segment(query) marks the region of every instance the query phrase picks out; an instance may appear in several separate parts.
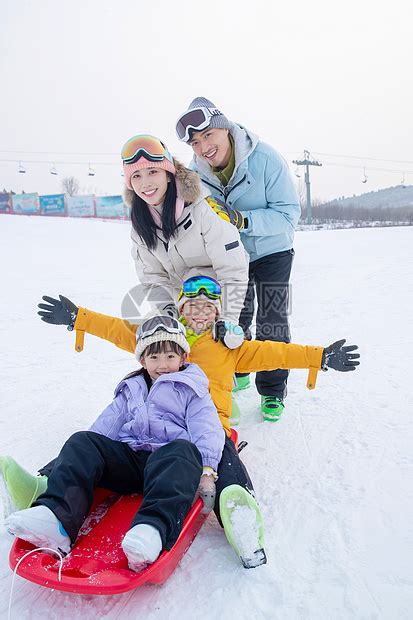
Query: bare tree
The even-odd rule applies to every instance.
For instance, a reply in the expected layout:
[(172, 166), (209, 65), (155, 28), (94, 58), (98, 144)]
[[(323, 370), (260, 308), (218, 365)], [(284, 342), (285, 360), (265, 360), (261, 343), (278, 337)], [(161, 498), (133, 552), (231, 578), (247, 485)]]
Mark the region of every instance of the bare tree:
[(299, 203), (302, 211), (306, 209), (306, 190), (304, 182), (301, 178), (296, 182), (296, 189), (299, 199)]
[(72, 196), (78, 193), (80, 185), (78, 179), (72, 176), (68, 177), (66, 177), (62, 179), (61, 184), (62, 189), (64, 193), (66, 193), (70, 196)]

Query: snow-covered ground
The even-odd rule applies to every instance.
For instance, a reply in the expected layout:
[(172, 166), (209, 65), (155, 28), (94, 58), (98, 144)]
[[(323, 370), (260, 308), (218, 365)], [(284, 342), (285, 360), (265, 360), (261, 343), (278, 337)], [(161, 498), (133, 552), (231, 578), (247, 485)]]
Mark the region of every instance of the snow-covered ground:
[[(242, 455), (254, 482), (266, 523), (268, 565), (247, 572), (240, 565), (212, 514), (174, 574), (162, 587), (147, 586), (127, 594), (110, 597), (83, 597), (46, 589), (16, 577), (11, 617), (16, 619), (141, 618), (162, 620), (259, 619), (411, 619), (413, 604), (412, 537), (412, 349), (412, 264), (413, 228), (298, 232), (292, 282), (293, 313), (290, 321), (294, 342), (326, 345), (342, 337), (361, 346), (362, 364), (356, 373), (321, 373), (316, 391), (306, 390), (306, 371), (291, 372), (287, 408), (277, 425), (261, 422), (255, 387), (238, 396), (242, 412), (240, 438), (250, 442)], [(127, 223), (10, 216), (0, 216), (1, 303), (0, 343), (1, 377), (0, 453), (10, 453), (32, 472), (56, 454), (67, 435), (88, 425), (110, 400), (117, 380), (134, 368), (134, 357), (88, 335), (84, 353), (78, 354), (73, 350), (74, 336), (63, 328), (45, 325), (35, 314), (41, 294), (62, 294), (87, 307), (118, 316), (123, 295), (137, 282), (129, 252), (129, 227)], [(7, 560), (12, 539), (0, 525), (0, 618), (6, 618), (12, 577)]]

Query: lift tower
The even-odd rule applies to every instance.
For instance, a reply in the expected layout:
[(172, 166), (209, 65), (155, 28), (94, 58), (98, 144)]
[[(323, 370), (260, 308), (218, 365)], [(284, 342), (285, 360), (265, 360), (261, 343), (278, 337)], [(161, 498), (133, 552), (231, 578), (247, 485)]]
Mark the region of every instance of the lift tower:
[(316, 160), (310, 160), (310, 153), (308, 150), (304, 150), (304, 159), (300, 160), (295, 160), (292, 162), (298, 166), (306, 165), (305, 177), (306, 191), (307, 213), (307, 223), (310, 224), (312, 223), (311, 205), (310, 179), (309, 166), (322, 166), (322, 164)]

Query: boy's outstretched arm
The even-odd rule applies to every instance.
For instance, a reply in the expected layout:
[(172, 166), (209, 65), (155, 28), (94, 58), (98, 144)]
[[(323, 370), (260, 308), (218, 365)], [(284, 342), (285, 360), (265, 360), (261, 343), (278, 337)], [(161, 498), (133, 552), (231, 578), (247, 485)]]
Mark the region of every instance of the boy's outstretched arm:
[(354, 370), (359, 363), (356, 359), (360, 355), (349, 352), (356, 350), (358, 346), (343, 347), (345, 340), (341, 340), (326, 348), (316, 346), (307, 346), (290, 343), (284, 343), (269, 341), (246, 341), (234, 352), (237, 357), (235, 371), (242, 373), (273, 370), (278, 369), (292, 369), (309, 368), (307, 384), (308, 389), (314, 389), (316, 382), (317, 374), (320, 369), (326, 370), (330, 367), (340, 371)]
[(59, 295), (60, 301), (51, 297), (45, 296), (42, 298), (49, 304), (38, 304), (42, 311), (38, 313), (42, 320), (50, 324), (63, 325), (67, 325), (69, 330), (76, 329), (76, 337), (75, 350), (80, 353), (83, 349), (84, 339), (84, 334), (88, 333), (109, 341), (118, 347), (129, 352), (134, 353), (136, 345), (136, 331), (138, 326), (130, 323), (126, 320), (94, 312), (82, 307), (78, 307), (66, 297)]

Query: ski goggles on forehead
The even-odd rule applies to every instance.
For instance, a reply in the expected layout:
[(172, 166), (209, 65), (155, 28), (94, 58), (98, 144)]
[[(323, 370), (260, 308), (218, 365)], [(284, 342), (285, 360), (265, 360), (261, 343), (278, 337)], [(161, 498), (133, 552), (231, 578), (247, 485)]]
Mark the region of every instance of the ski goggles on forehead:
[(167, 158), (173, 164), (173, 159), (171, 154), (163, 143), (158, 139), (149, 135), (137, 135), (128, 140), (122, 148), (121, 155), (124, 164), (128, 164), (135, 163), (140, 157), (144, 157), (150, 161), (162, 161)]
[(191, 131), (200, 131), (208, 127), (213, 116), (219, 116), (223, 113), (217, 108), (198, 107), (190, 110), (181, 115), (176, 124), (176, 132), (178, 137), (181, 141), (188, 142), (191, 137)]
[(211, 299), (221, 299), (222, 291), (220, 284), (212, 278), (205, 276), (196, 276), (188, 279), (184, 282), (178, 297), (178, 300), (184, 296), (190, 298), (194, 298), (202, 294)]
[(184, 325), (174, 318), (166, 315), (158, 315), (147, 320), (139, 326), (136, 335), (137, 340), (143, 338), (150, 336), (159, 330), (165, 331), (171, 334), (182, 334), (186, 337), (186, 331)]

